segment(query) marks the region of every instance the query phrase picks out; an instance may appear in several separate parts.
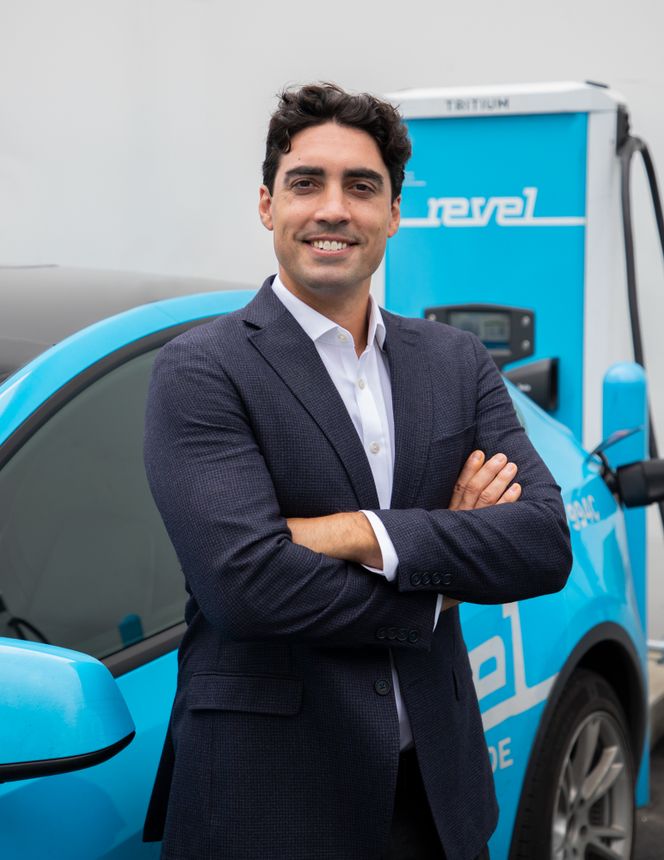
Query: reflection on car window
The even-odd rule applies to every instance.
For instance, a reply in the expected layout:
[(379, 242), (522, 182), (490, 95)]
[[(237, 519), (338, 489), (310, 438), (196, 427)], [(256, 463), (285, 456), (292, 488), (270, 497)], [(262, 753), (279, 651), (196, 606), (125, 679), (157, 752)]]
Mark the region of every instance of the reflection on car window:
[(173, 549), (149, 491), (141, 457), (145, 401), (150, 373), (157, 349), (115, 368), (67, 403), (23, 445), (0, 472), (0, 590), (6, 610), (0, 614), (0, 635), (40, 639), (102, 657), (182, 621), (185, 600), (184, 580)]

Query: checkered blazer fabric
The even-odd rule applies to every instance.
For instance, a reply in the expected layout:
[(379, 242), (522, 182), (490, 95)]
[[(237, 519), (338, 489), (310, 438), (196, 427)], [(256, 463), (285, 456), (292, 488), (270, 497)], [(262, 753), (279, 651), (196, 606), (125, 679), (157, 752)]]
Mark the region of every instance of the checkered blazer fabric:
[[(469, 860), (479, 854), (496, 825), (497, 810), (490, 764), (457, 608), (443, 612), (433, 631), (437, 592), (477, 603), (502, 603), (562, 589), (571, 565), (569, 537), (558, 487), (517, 421), (510, 397), (489, 355), (474, 336), (430, 321), (405, 319), (383, 311), (394, 406), (395, 468), (391, 510), (380, 511), (366, 454), (341, 399), (311, 341), (272, 292), (269, 279), (246, 308), (190, 330), (163, 347), (155, 363), (146, 410), (145, 463), (151, 489), (181, 563), (190, 597), (184, 612), (188, 626), (180, 648), (177, 693), (145, 828), (145, 839), (163, 839), (163, 857), (173, 860), (379, 860), (388, 841), (399, 755), (399, 728), (391, 682), (390, 651), (394, 659), (431, 808), (448, 860)], [(317, 554), (292, 543), (285, 519), (361, 509), (377, 510), (400, 558), (397, 580), (391, 583), (357, 565)], [(460, 469), (472, 449), (504, 453), (519, 466), (521, 501), (469, 513), (446, 510)]]

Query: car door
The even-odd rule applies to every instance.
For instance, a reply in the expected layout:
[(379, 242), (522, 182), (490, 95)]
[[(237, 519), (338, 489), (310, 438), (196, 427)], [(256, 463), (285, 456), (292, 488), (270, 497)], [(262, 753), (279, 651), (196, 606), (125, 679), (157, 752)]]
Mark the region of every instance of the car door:
[(137, 339), (110, 352), (59, 387), (0, 447), (0, 591), (4, 608), (0, 615), (0, 634), (56, 644), (83, 651), (103, 660), (115, 675), (136, 724), (136, 739), (116, 757), (96, 767), (63, 775), (0, 785), (0, 856), (4, 858), (71, 860), (158, 857), (159, 845), (143, 845), (139, 836), (175, 690), (175, 650), (183, 629), (184, 581), (176, 556), (151, 497), (143, 469), (142, 444), (145, 401), (152, 364), (160, 346), (184, 328), (180, 324)]

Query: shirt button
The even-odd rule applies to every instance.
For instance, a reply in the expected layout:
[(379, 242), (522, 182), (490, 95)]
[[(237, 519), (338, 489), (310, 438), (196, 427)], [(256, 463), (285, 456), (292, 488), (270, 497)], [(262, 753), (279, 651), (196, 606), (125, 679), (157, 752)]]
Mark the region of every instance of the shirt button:
[(348, 339), (347, 335), (343, 332), (339, 331), (337, 335), (339, 341), (343, 343), (345, 343)]
[(378, 442), (374, 441), (370, 443), (369, 448), (371, 452), (375, 454), (379, 452), (380, 450), (380, 445)]
[(391, 690), (391, 683), (386, 679), (379, 679), (375, 681), (374, 686), (375, 691), (380, 695), (384, 696), (389, 694)]
[(366, 384), (364, 379), (362, 378), (360, 378), (357, 383), (358, 387), (362, 390), (364, 389)]

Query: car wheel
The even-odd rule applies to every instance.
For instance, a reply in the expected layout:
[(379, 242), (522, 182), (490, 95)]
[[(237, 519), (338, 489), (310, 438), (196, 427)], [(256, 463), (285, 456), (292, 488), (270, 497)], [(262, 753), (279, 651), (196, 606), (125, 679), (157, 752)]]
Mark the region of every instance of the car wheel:
[(635, 816), (634, 804), (635, 770), (625, 715), (616, 694), (606, 681), (594, 672), (579, 670), (572, 675), (557, 703), (540, 746), (540, 756), (523, 790), (511, 854), (513, 860), (626, 860), (632, 857)]

